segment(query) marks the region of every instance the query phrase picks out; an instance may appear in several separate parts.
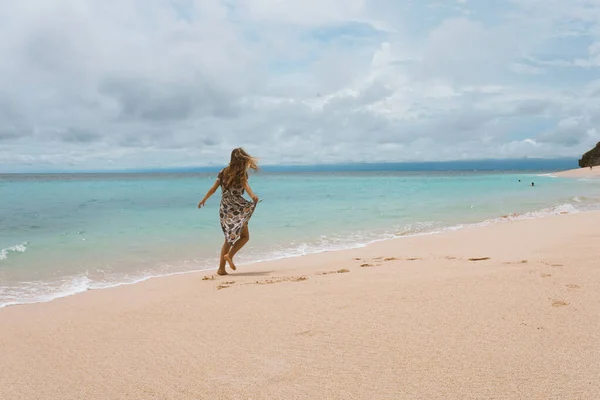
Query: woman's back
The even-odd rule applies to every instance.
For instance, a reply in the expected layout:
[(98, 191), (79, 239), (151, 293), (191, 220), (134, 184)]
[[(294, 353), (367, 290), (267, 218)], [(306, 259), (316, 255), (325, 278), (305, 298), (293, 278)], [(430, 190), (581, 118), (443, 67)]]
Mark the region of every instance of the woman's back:
[(236, 192), (240, 191), (242, 195), (244, 192), (245, 181), (248, 179), (248, 174), (244, 171), (242, 177), (238, 176), (231, 176), (231, 172), (229, 171), (228, 166), (219, 172), (218, 178), (223, 191), (231, 191)]

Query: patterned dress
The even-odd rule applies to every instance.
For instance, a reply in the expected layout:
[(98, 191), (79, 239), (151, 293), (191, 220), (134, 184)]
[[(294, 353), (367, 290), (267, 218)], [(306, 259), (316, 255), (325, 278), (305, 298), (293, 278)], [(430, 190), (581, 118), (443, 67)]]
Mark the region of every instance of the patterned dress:
[(226, 187), (226, 182), (223, 176), (223, 170), (221, 170), (218, 176), (218, 178), (222, 191), (222, 195), (220, 205), (220, 223), (227, 242), (232, 245), (239, 239), (242, 229), (249, 221), (256, 207), (256, 203), (250, 202), (243, 197), (244, 191), (243, 187)]

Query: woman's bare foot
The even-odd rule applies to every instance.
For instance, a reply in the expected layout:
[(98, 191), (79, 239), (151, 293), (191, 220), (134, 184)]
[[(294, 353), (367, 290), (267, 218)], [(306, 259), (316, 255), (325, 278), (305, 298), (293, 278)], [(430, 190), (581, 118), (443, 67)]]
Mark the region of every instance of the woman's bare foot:
[(231, 269), (235, 271), (236, 269), (236, 267), (232, 259), (229, 255), (230, 254), (226, 254), (225, 256), (224, 254), (224, 258), (229, 265), (230, 265)]
[(228, 275), (228, 274), (225, 269), (219, 269), (217, 272), (218, 275)]

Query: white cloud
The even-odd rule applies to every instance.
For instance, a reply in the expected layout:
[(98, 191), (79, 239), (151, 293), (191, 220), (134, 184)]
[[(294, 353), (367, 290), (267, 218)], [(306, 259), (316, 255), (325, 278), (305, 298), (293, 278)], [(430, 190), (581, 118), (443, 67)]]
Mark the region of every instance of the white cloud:
[(514, 63), (508, 68), (512, 71), (518, 74), (529, 75), (536, 75), (541, 74), (545, 72), (544, 69), (526, 64), (522, 63)]
[(235, 3), (237, 13), (242, 14), (253, 21), (261, 23), (270, 23), (287, 26), (316, 27), (328, 24), (352, 21), (361, 21), (365, 19), (366, 0), (292, 0), (284, 1), (262, 0), (241, 0)]
[(600, 0), (500, 0), (496, 3), (456, 1), (461, 6), (403, 0), (237, 0), (113, 0), (102, 2), (87, 0), (32, 0), (28, 2), (0, 2), (0, 149), (0, 170), (202, 165), (225, 162), (231, 147), (243, 145), (269, 163), (434, 160), (462, 158), (578, 155), (600, 139), (596, 128), (600, 120), (600, 86), (590, 73), (600, 67)]

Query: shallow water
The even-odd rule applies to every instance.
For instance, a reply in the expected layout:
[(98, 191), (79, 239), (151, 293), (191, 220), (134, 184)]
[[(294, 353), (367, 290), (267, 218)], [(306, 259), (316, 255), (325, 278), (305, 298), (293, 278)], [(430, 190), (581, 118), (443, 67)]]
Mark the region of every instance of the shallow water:
[[(0, 181), (0, 306), (29, 302), (43, 301), (85, 290), (136, 282), (152, 276), (215, 268), (218, 254), (223, 239), (218, 220), (218, 193), (199, 211), (196, 206), (214, 180), (214, 174), (147, 174), (51, 175), (1, 175)], [(293, 256), (327, 250), (355, 247), (386, 238), (451, 229), (471, 224), (498, 222), (501, 216), (517, 213), (523, 218), (534, 218), (554, 213), (590, 210), (600, 208), (600, 181), (555, 178), (550, 175), (533, 173), (427, 172), (371, 172), (265, 173), (251, 177), (252, 188), (262, 199), (250, 223), (251, 241), (239, 254), (239, 263)]]

